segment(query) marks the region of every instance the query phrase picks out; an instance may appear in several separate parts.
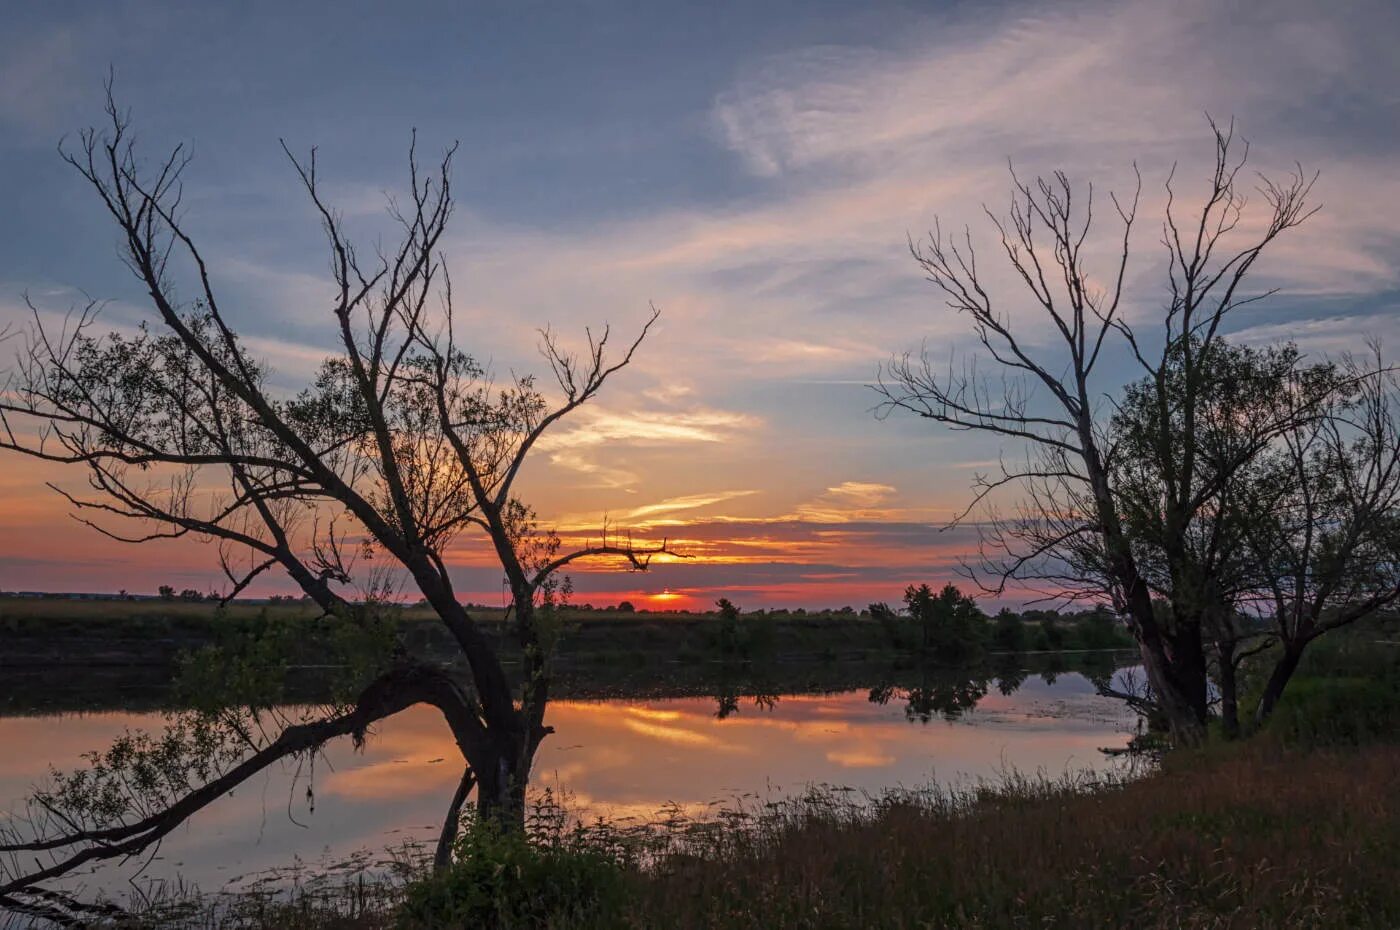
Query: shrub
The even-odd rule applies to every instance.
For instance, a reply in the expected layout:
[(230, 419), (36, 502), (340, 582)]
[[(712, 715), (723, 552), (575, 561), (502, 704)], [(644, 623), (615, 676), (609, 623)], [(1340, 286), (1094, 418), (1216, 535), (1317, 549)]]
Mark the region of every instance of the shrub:
[(1289, 684), (1267, 726), (1267, 732), (1286, 745), (1318, 746), (1327, 745), (1359, 745), (1377, 740), (1400, 736), (1400, 687), (1393, 681), (1359, 677), (1297, 677)]
[(868, 612), (880, 625), (890, 646), (897, 651), (912, 648), (914, 641), (909, 625), (894, 609), (884, 602), (877, 602), (869, 605)]
[(456, 863), (441, 873), (408, 886), (399, 918), (400, 930), (519, 930), (609, 923), (604, 917), (620, 912), (625, 895), (623, 869), (613, 857), (586, 842), (582, 834), (534, 840), (519, 832), (504, 832), (491, 822), (470, 825), (458, 843)]

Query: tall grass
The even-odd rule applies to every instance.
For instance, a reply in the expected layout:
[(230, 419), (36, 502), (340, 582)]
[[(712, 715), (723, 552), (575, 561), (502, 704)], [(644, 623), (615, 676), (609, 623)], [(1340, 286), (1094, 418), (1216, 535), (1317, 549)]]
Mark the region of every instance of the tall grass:
[(462, 862), (445, 876), (399, 879), (370, 894), (347, 879), (342, 894), (266, 902), (198, 924), (202, 927), (399, 928), (509, 928), (677, 930), (892, 928), (1395, 928), (1400, 919), (1400, 799), (1395, 790), (1400, 747), (1383, 745), (1304, 751), (1262, 742), (1169, 756), (1160, 771), (1143, 778), (1009, 778), (959, 789), (900, 790), (872, 798), (830, 788), (778, 803), (735, 807), (699, 820), (672, 813), (651, 824), (574, 824), (561, 813), (537, 821), (528, 846), (467, 829), (460, 851)]
[(999, 927), (1400, 927), (1400, 891), (1394, 879), (1400, 860), (1400, 806), (1393, 791), (1400, 751), (1392, 747), (1300, 754), (1260, 746), (1219, 759), (1177, 757), (1163, 773), (1129, 784), (1106, 785), (1018, 780), (968, 795), (904, 795), (866, 809), (795, 808), (746, 830), (732, 832), (716, 852), (670, 858), (638, 878), (621, 926), (686, 928)]

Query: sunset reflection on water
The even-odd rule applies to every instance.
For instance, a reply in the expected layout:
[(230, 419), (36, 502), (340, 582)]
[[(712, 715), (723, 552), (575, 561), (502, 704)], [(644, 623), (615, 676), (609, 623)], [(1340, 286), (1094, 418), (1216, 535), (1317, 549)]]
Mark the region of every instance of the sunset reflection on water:
[[(785, 695), (766, 707), (741, 698), (737, 712), (718, 720), (716, 699), (700, 697), (641, 701), (557, 701), (548, 712), (557, 733), (542, 746), (535, 770), (535, 786), (555, 789), (577, 813), (618, 819), (653, 817), (664, 805), (699, 814), (716, 803), (775, 800), (818, 783), (868, 790), (995, 777), (1011, 769), (1052, 774), (1108, 765), (1099, 748), (1124, 745), (1133, 721), (1118, 703), (1096, 696), (1090, 684), (1078, 675), (1061, 675), (1052, 686), (1034, 677), (1008, 697), (991, 690), (974, 711), (951, 722), (935, 715), (929, 723), (911, 722), (899, 697), (878, 705), (864, 689), (826, 695)], [(462, 771), (454, 744), (436, 711), (421, 706), (380, 724), (359, 753), (347, 742), (334, 743), (313, 768), (277, 767), (203, 812), (168, 842), (153, 867), (154, 874), (175, 874), (212, 888), (236, 876), (321, 855), (336, 857), (364, 847), (376, 849), (433, 835)], [(159, 728), (163, 720), (154, 714), (105, 713), (89, 715), (0, 719), (0, 802), (7, 808), (54, 767), (73, 767), (82, 753), (102, 746), (126, 729)]]

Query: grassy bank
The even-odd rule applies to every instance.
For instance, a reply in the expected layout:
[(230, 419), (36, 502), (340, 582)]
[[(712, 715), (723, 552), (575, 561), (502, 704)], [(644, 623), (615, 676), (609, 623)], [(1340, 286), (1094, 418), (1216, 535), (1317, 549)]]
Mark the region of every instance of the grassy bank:
[(1017, 780), (965, 792), (898, 792), (865, 804), (834, 791), (696, 824), (672, 823), (642, 831), (549, 831), (530, 848), (477, 833), (467, 840), (469, 859), (444, 878), (371, 891), (351, 880), (329, 894), (325, 886), (289, 905), (244, 900), (239, 917), (195, 917), (196, 926), (374, 929), (394, 928), (621, 928), (831, 930), (842, 928), (1392, 928), (1400, 925), (1400, 801), (1394, 790), (1400, 747), (1384, 744), (1303, 750), (1269, 741), (1173, 758), (1159, 773), (1127, 783)]
[(842, 927), (1393, 927), (1400, 923), (1400, 892), (1393, 879), (1400, 861), (1400, 810), (1392, 786), (1400, 755), (1393, 746), (1338, 753), (1250, 752), (1174, 770), (1132, 784), (1082, 794), (1067, 785), (1022, 785), (986, 793), (967, 809), (954, 800), (896, 802), (870, 815), (807, 812), (740, 840), (722, 854), (667, 863), (649, 880), (633, 882), (634, 895), (624, 908), (630, 926), (835, 928)]
[(645, 885), (635, 909), (636, 925), (690, 927), (981, 926), (1209, 927), (1394, 926), (1400, 921), (1400, 893), (1392, 880), (1400, 860), (1400, 821), (1392, 785), (1400, 756), (1393, 746), (1348, 752), (1276, 753), (1256, 751), (1172, 771), (1123, 787), (1078, 794), (1063, 786), (1014, 788), (984, 796), (969, 813), (942, 805), (897, 805), (870, 818), (806, 817), (723, 859), (678, 866)]

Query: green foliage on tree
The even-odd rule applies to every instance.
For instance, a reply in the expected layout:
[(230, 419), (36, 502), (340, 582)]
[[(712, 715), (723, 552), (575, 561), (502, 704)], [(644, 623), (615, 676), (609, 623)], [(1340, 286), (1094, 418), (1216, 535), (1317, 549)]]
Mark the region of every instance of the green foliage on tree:
[(994, 649), (1004, 652), (1023, 652), (1027, 646), (1027, 634), (1021, 616), (1004, 607), (995, 617), (991, 635), (991, 644)]
[(936, 661), (952, 663), (968, 661), (981, 653), (986, 633), (986, 618), (972, 598), (964, 594), (954, 585), (948, 584), (936, 593), (926, 584), (907, 587), (904, 597), (907, 612), (918, 632), (920, 652)]
[(720, 657), (726, 660), (751, 661), (757, 659), (771, 658), (775, 645), (775, 633), (772, 619), (765, 614), (751, 614), (745, 619), (740, 609), (727, 598), (721, 598), (716, 601), (718, 622), (713, 639), (713, 644)]

